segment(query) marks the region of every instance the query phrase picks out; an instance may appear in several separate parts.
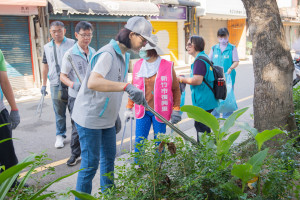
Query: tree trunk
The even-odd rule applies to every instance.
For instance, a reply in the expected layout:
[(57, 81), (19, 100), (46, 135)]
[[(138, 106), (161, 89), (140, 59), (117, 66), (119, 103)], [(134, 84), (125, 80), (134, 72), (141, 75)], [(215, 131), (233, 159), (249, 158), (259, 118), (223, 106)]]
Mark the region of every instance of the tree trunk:
[(249, 30), (253, 47), (253, 61), (255, 84), (254, 99), (253, 103), (254, 109), (254, 126), (260, 131), (277, 127), (283, 128), (289, 131), (296, 130), (296, 126), (295, 119), (292, 114), (294, 112), (292, 83), (293, 79), (293, 73), (294, 67), (289, 47), (286, 42), (283, 25), (280, 16), (276, 0), (241, 0), (244, 4), (249, 22)]

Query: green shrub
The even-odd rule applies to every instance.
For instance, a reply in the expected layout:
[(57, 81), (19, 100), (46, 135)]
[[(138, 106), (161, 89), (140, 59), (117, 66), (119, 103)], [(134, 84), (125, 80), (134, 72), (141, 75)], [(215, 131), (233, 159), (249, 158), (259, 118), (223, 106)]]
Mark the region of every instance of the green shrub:
[[(47, 160), (49, 160), (47, 153), (42, 152), (40, 155), (32, 154), (16, 165), (6, 169), (2, 165), (1, 167), (4, 171), (0, 173), (0, 200), (6, 199), (8, 198), (12, 200), (24, 199), (29, 200), (57, 199), (57, 197), (68, 196), (70, 192), (63, 193), (59, 193), (50, 191), (46, 191), (51, 185), (57, 182), (78, 172), (78, 171), (69, 174), (65, 176), (60, 177), (57, 179), (45, 185), (41, 186), (40, 183), (42, 178), (49, 175), (54, 174), (54, 168), (49, 168), (43, 173), (39, 176), (32, 176), (32, 175), (37, 167), (44, 165)], [(15, 188), (11, 188), (13, 184), (18, 177), (20, 172), (26, 169), (28, 170), (24, 177), (19, 180), (20, 184), (15, 186)], [(29, 179), (33, 179), (36, 183), (34, 186), (32, 185), (28, 187), (24, 187), (25, 184)], [(11, 139), (10, 137), (9, 139), (1, 140), (0, 143), (4, 142)]]
[(300, 86), (293, 88), (293, 97), (295, 112), (295, 118), (298, 129), (299, 131), (300, 129)]
[[(242, 109), (236, 112), (225, 121), (223, 126), (220, 127), (218, 120), (208, 113), (198, 108), (190, 106), (186, 106), (181, 109), (188, 112), (188, 116), (207, 125), (213, 130), (211, 134), (202, 133), (199, 135), (200, 141), (199, 145), (194, 145), (186, 141), (179, 137), (173, 137), (166, 135), (159, 135), (158, 139), (150, 141), (146, 140), (140, 148), (142, 153), (131, 153), (129, 159), (122, 158), (123, 161), (131, 161), (131, 163), (126, 162), (121, 166), (116, 166), (115, 171), (115, 185), (109, 189), (104, 194), (100, 193), (98, 195), (100, 199), (132, 199), (136, 200), (149, 199), (246, 199), (286, 199), (299, 198), (299, 187), (297, 184), (299, 180), (299, 149), (293, 146), (293, 140), (287, 141), (281, 141), (282, 145), (277, 149), (273, 149), (265, 148), (264, 143), (278, 134), (283, 134), (284, 132), (277, 129), (264, 131), (259, 133), (248, 125), (242, 124), (245, 129), (249, 131), (249, 142), (244, 142), (237, 146), (232, 146), (240, 132), (231, 133), (230, 128), (236, 123), (236, 119), (248, 109)], [(76, 196), (80, 196), (84, 199), (96, 199), (90, 195), (71, 191)], [(135, 157), (139, 163), (132, 162)]]

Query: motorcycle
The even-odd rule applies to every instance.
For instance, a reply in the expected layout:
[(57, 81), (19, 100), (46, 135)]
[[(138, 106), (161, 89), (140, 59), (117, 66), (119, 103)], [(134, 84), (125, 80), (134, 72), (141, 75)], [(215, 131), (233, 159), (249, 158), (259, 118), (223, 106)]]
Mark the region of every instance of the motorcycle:
[(298, 54), (296, 54), (294, 60), (294, 68), (295, 66), (294, 75), (295, 78), (293, 80), (293, 86), (297, 85), (297, 84), (300, 80), (300, 55)]

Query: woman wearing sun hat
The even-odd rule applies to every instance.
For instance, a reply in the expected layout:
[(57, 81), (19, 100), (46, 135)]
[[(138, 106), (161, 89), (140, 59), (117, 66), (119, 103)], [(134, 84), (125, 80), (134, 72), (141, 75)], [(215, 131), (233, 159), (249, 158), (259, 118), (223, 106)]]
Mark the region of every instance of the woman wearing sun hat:
[(72, 116), (78, 131), (81, 148), (81, 155), (82, 159), (80, 168), (83, 169), (78, 175), (76, 190), (82, 192), (91, 193), (92, 187), (92, 181), (100, 164), (100, 182), (102, 193), (107, 188), (113, 186), (113, 179), (104, 175), (110, 172), (113, 178), (114, 164), (116, 152), (116, 135), (115, 122), (117, 118), (121, 104), (123, 92), (126, 91), (130, 99), (139, 105), (146, 105), (146, 101), (144, 97), (143, 92), (131, 84), (127, 84), (127, 74), (129, 63), (129, 53), (125, 53), (130, 49), (138, 51), (148, 43), (155, 45), (150, 37), (152, 32), (152, 26), (149, 21), (142, 17), (132, 17), (127, 22), (124, 29), (120, 30), (119, 34), (117, 35), (116, 40), (112, 39), (109, 43), (96, 52), (90, 62), (90, 66), (87, 70), (85, 78), (76, 99)]
[[(181, 96), (180, 92), (179, 83), (176, 77), (176, 73), (173, 67), (174, 63), (161, 58), (160, 55), (164, 54), (160, 47), (159, 42), (156, 35), (150, 36), (156, 45), (155, 48), (148, 44), (143, 48), (141, 49), (140, 54), (141, 59), (134, 65), (132, 77), (133, 77), (132, 84), (143, 91), (148, 105), (165, 118), (175, 124), (181, 121), (180, 108), (180, 100)], [(135, 148), (135, 152), (139, 152), (137, 144), (148, 138), (151, 124), (153, 124), (153, 128), (155, 134), (154, 138), (156, 138), (158, 133), (166, 133), (166, 125), (143, 106), (136, 104), (129, 98), (126, 112), (124, 113), (126, 121), (133, 117), (134, 117), (132, 109), (135, 106), (136, 127)]]

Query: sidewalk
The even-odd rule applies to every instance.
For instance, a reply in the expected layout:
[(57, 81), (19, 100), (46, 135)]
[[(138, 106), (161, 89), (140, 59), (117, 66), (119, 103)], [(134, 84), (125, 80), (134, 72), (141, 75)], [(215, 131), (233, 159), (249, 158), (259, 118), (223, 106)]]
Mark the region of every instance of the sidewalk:
[[(66, 191), (67, 188), (72, 189), (76, 189), (77, 174), (74, 175), (63, 180), (51, 186), (48, 190), (49, 191), (61, 192)], [(244, 130), (243, 130), (236, 125), (230, 129), (230, 132), (233, 133), (240, 130), (242, 131), (238, 139), (236, 140), (234, 144), (238, 144), (244, 141), (248, 138), (248, 133)], [(239, 119), (240, 122), (245, 122), (249, 123), (250, 126), (253, 126), (253, 121), (250, 116), (250, 114), (254, 112), (251, 106)], [(100, 170), (98, 169), (96, 174), (93, 180), (93, 184), (92, 195), (99, 192), (98, 190), (100, 186), (100, 178), (99, 180), (100, 174)], [(121, 166), (127, 163), (128, 164), (131, 162), (127, 159), (129, 158), (129, 154), (124, 154), (117, 158), (116, 157), (115, 165), (117, 166)], [(188, 136), (196, 138), (196, 131), (193, 127), (186, 130), (183, 130)], [(122, 161), (118, 158), (125, 158), (125, 161)], [(170, 133), (170, 130), (167, 130), (167, 133)], [(180, 129), (181, 127), (183, 125), (180, 125)], [(71, 197), (70, 199), (75, 199)]]

